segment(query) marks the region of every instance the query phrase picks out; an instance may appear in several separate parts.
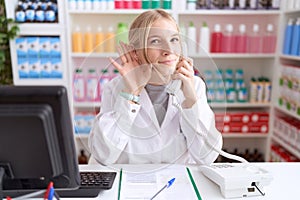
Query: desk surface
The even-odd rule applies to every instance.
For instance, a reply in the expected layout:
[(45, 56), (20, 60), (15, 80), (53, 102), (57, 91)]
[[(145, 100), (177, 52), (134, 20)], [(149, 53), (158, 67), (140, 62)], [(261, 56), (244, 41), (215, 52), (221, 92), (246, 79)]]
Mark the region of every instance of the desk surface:
[[(265, 196), (260, 196), (240, 198), (244, 200), (247, 199), (280, 200), (288, 198), (289, 199), (300, 199), (300, 162), (296, 163), (252, 163), (255, 165), (259, 166), (272, 173), (274, 179), (273, 180), (270, 185), (266, 186), (264, 190), (266, 194)], [(224, 199), (218, 186), (204, 176), (202, 174), (198, 169), (197, 166), (188, 166), (192, 171), (194, 179), (197, 185), (199, 191), (203, 200), (210, 199), (218, 200), (220, 199)], [(144, 171), (149, 169), (162, 167), (164, 165), (116, 165), (108, 167), (97, 165), (81, 165), (80, 168), (81, 171), (118, 171), (121, 167), (125, 170), (132, 171)], [(117, 199), (119, 178), (118, 174), (113, 185), (112, 190), (102, 191), (96, 199)]]

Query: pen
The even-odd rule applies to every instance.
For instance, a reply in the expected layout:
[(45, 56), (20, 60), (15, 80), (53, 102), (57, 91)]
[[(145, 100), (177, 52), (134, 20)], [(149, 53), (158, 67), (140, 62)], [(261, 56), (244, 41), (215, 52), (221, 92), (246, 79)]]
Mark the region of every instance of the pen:
[(166, 188), (168, 188), (172, 185), (175, 180), (175, 178), (172, 178), (172, 179), (168, 181), (168, 183), (159, 190), (154, 196), (149, 199), (152, 200), (161, 192)]

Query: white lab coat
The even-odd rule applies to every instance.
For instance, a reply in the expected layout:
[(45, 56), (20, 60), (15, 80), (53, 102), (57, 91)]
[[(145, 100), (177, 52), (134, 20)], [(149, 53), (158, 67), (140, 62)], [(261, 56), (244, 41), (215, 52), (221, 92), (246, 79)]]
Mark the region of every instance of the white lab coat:
[[(170, 95), (167, 111), (164, 120), (160, 127), (157, 120), (153, 106), (149, 97), (145, 89), (141, 91), (139, 104), (131, 104), (123, 97), (119, 95), (123, 85), (122, 79), (120, 76), (107, 83), (103, 89), (100, 113), (96, 117), (89, 139), (89, 146), (92, 156), (97, 162), (105, 165), (114, 164), (176, 163), (185, 164), (191, 163), (202, 164), (208, 164), (213, 162), (217, 158), (218, 154), (211, 146), (217, 149), (221, 149), (222, 145), (222, 137), (215, 127), (214, 114), (207, 103), (205, 83), (199, 77), (195, 77), (195, 85), (198, 96), (197, 102), (189, 109), (182, 109), (182, 111), (172, 104), (179, 103), (180, 106), (184, 99), (182, 90), (175, 91), (175, 96)], [(183, 114), (187, 118), (182, 118)]]

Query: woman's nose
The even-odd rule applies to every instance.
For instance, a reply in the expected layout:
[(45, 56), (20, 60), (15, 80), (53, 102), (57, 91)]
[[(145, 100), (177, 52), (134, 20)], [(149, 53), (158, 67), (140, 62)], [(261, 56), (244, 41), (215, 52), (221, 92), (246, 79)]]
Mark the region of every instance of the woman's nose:
[(163, 54), (164, 55), (168, 55), (172, 53), (174, 53), (174, 49), (172, 47), (170, 43), (166, 42), (163, 46), (162, 50)]

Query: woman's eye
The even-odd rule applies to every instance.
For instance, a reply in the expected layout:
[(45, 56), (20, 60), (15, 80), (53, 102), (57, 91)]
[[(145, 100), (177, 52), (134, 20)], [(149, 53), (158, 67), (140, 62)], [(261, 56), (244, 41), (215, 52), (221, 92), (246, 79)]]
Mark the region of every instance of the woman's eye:
[(157, 39), (154, 39), (149, 42), (152, 44), (159, 44), (161, 42)]
[(175, 43), (173, 42), (179, 42), (179, 38), (175, 37), (176, 38), (173, 38), (172, 37), (171, 42)]

